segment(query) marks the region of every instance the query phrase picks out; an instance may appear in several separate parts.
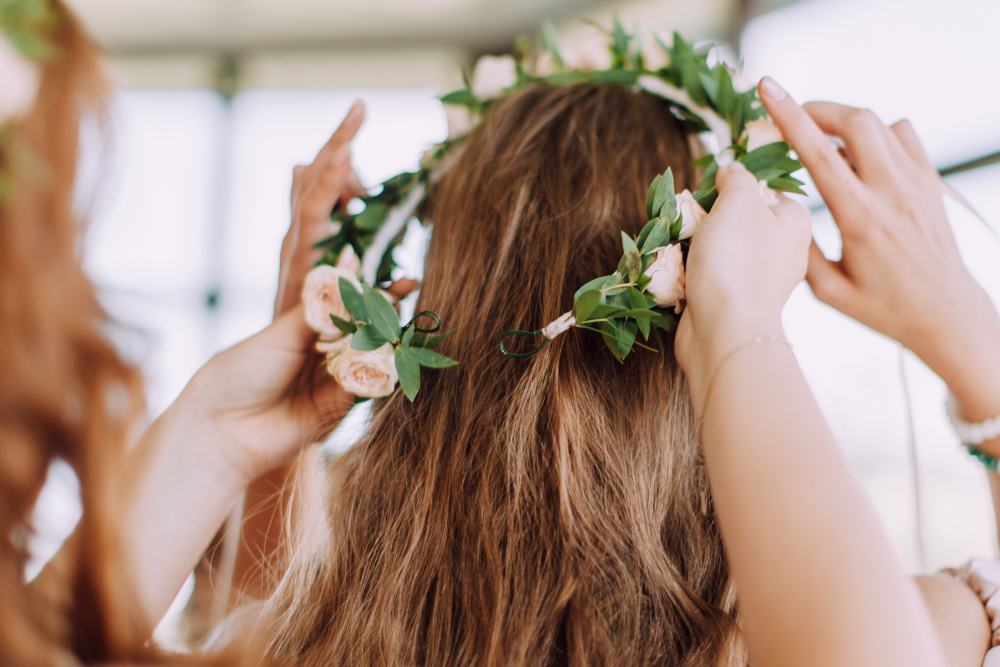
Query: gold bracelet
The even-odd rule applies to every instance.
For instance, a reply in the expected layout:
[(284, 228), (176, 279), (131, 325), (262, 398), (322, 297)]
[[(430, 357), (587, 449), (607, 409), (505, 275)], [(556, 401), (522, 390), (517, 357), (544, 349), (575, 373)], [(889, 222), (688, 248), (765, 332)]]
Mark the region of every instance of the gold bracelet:
[(702, 429), (708, 401), (716, 379), (723, 366), (736, 355), (742, 351), (756, 345), (770, 342), (783, 344), (792, 350), (792, 346), (784, 336), (776, 335), (769, 336), (760, 336), (738, 345), (723, 356), (723, 358), (719, 361), (710, 377), (702, 405), (702, 413), (697, 425), (697, 436), (700, 442)]

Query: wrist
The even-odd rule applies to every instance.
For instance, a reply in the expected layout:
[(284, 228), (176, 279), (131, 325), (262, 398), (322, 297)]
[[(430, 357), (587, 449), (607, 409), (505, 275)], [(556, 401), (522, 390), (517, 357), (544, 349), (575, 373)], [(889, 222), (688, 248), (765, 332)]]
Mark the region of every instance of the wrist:
[(785, 338), (779, 313), (768, 313), (728, 310), (721, 313), (705, 332), (698, 331), (692, 363), (686, 368), (690, 389), (694, 397), (701, 398), (711, 377), (719, 365), (735, 348), (757, 339)]
[(222, 492), (236, 497), (243, 492), (255, 476), (254, 472), (234, 460), (230, 453), (231, 447), (226, 446), (227, 436), (220, 427), (216, 416), (205, 408), (210, 405), (199, 393), (193, 380), (160, 419), (167, 419), (173, 430), (172, 438), (176, 443), (179, 457), (189, 465), (199, 469), (197, 477), (215, 480), (214, 485)]
[(920, 338), (921, 343), (910, 347), (946, 384), (955, 399), (957, 415), (967, 422), (978, 422), (1000, 414), (1000, 317), (989, 298), (977, 285), (976, 293), (967, 302), (965, 307), (953, 316), (942, 319), (938, 328)]

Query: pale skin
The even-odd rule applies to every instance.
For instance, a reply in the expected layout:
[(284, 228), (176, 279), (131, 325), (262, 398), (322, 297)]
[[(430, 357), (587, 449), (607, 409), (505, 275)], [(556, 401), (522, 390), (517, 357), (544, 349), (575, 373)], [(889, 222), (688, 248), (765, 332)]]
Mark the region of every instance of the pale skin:
[[(945, 657), (917, 588), (903, 573), (870, 506), (848, 470), (788, 348), (773, 341), (750, 345), (718, 366), (731, 350), (756, 337), (781, 335), (780, 312), (792, 289), (805, 275), (819, 298), (909, 346), (950, 384), (966, 420), (975, 421), (1000, 413), (999, 363), (1000, 321), (960, 262), (941, 210), (939, 219), (927, 184), (933, 171), (912, 134), (899, 125), (888, 128), (851, 109), (834, 105), (797, 105), (789, 98), (777, 99), (760, 90), (766, 106), (816, 180), (844, 235), (844, 260), (834, 265), (810, 247), (808, 214), (787, 199), (771, 210), (760, 199), (752, 177), (735, 167), (720, 172), (720, 200), (694, 238), (688, 262), (688, 304), (676, 340), (677, 355), (687, 373), (696, 414), (706, 417), (703, 438), (709, 476), (740, 596), (742, 616), (755, 665), (969, 665), (950, 649)], [(136, 447), (125, 530), (135, 579), (149, 624), (160, 618), (239, 495), (258, 479), (260, 508), (278, 509), (271, 490), (284, 485), (288, 472), (280, 468), (334, 425), (353, 401), (319, 372), (304, 371), (314, 340), (296, 309), (297, 295), (328, 208), (349, 188), (350, 169), (333, 160), (356, 130), (347, 131), (308, 168), (297, 170), (293, 195), (293, 221), (284, 247), (275, 325), (211, 360)], [(924, 584), (927, 601), (952, 609), (973, 610), (960, 588)], [(266, 542), (273, 526), (265, 525), (248, 541), (247, 554), (269, 553)], [(857, 173), (835, 151), (823, 132), (844, 137)], [(311, 208), (295, 205), (311, 194), (324, 205)], [(971, 348), (978, 351), (975, 364), (957, 351)], [(719, 369), (707, 404), (706, 384)], [(955, 332), (946, 323), (964, 322), (968, 328)]]

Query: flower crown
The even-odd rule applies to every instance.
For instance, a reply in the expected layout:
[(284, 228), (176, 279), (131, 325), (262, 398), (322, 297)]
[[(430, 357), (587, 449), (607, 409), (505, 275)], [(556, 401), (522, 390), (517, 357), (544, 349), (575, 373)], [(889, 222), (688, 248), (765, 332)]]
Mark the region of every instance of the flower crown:
[(50, 36), (58, 21), (58, 15), (47, 0), (0, 0), (0, 71), (4, 71), (4, 80), (0, 82), (0, 203), (4, 200), (10, 186), (7, 174), (12, 160), (21, 152), (9, 130), (9, 123), (22, 117), (31, 109), (41, 83), (41, 70), (38, 63), (50, 59), (57, 53)]
[[(675, 32), (670, 46), (656, 36), (648, 48), (616, 19), (610, 30), (602, 30), (598, 42), (562, 52), (549, 25), (541, 33), (542, 52), (530, 66), (531, 46), (522, 40), (511, 55), (481, 57), (463, 88), (440, 97), (449, 117), (449, 138), (426, 153), (418, 171), (399, 174), (385, 181), (377, 192), (359, 198), (363, 206), (356, 214), (341, 206), (331, 213), (336, 232), (316, 246), (327, 252), (308, 278), (304, 295), (309, 325), (321, 335), (317, 348), (327, 354), (327, 370), (343, 385), (360, 397), (386, 396), (393, 391), (397, 380), (411, 401), (420, 389), (420, 367), (442, 368), (457, 363), (429, 349), (451, 333), (438, 333), (442, 322), (436, 314), (425, 311), (403, 326), (388, 299), (376, 287), (389, 283), (396, 265), (392, 251), (401, 243), (408, 221), (421, 212), (437, 183), (454, 161), (463, 139), (495, 103), (530, 84), (568, 85), (586, 82), (633, 87), (665, 100), (686, 131), (702, 140), (707, 153), (693, 164), (703, 172), (696, 191), (676, 193), (670, 169), (652, 182), (645, 202), (648, 222), (636, 238), (622, 233), (623, 254), (615, 272), (589, 281), (576, 292), (572, 309), (539, 331), (509, 331), (500, 336), (500, 351), (511, 358), (535, 355), (554, 338), (573, 327), (598, 332), (619, 362), (637, 346), (665, 354), (662, 333), (673, 333), (684, 304), (684, 257), (689, 238), (716, 200), (715, 176), (721, 164), (738, 161), (759, 180), (762, 198), (772, 200), (776, 190), (801, 194), (801, 182), (791, 175), (802, 167), (767, 116), (753, 86), (744, 85), (722, 61), (709, 66), (711, 48), (697, 48)], [(526, 353), (512, 352), (504, 342), (512, 336), (543, 337), (542, 343)], [(336, 264), (349, 247), (361, 260), (360, 277)], [(434, 322), (432, 328), (419, 328), (415, 320)]]

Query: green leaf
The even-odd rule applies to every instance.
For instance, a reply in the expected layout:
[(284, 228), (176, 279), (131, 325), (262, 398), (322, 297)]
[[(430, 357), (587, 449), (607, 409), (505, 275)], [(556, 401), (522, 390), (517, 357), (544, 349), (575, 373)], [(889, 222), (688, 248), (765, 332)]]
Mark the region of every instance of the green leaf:
[(663, 176), (657, 175), (652, 182), (647, 193), (646, 206), (647, 218), (651, 219), (654, 218), (654, 205), (656, 193)]
[(394, 308), (384, 296), (368, 285), (362, 283), (364, 302), (372, 322), (381, 336), (390, 342), (397, 343), (400, 339), (401, 327), (398, 315)]
[(665, 361), (666, 355), (666, 351), (664, 343), (659, 333), (656, 328), (652, 328), (650, 332), (653, 338), (659, 352), (661, 359), (661, 363)]
[(420, 366), (424, 366), (434, 368), (444, 368), (453, 366), (457, 364), (456, 360), (451, 359), (446, 356), (432, 350), (425, 348), (410, 348), (415, 355)]
[(753, 173), (771, 166), (781, 160), (788, 157), (790, 146), (787, 142), (782, 141), (778, 141), (757, 148), (749, 152), (740, 160), (746, 169)]
[(369, 201), (363, 211), (355, 216), (355, 223), (358, 228), (365, 231), (375, 231), (382, 227), (386, 220), (389, 214), (389, 209), (378, 202), (373, 201)]
[(414, 334), (411, 347), (431, 347), (441, 342), (450, 336), (454, 331), (454, 330), (440, 334), (422, 334), (418, 333)]
[(653, 217), (647, 222), (636, 239), (636, 245), (641, 248), (645, 246), (645, 242), (653, 228), (657, 225), (657, 218)]
[(655, 218), (656, 224), (653, 229), (649, 234), (642, 245), (641, 253), (645, 255), (650, 253), (664, 244), (664, 240), (668, 237), (670, 229), (669, 225), (666, 219), (659, 217)]
[(404, 347), (410, 347), (416, 332), (416, 328), (412, 324), (406, 328), (402, 335), (401, 344)]
[(468, 107), (476, 105), (478, 101), (471, 91), (467, 89), (460, 89), (442, 96), (438, 99), (445, 105), (462, 106)]
[(622, 361), (618, 340), (620, 336), (620, 328), (611, 322), (602, 322), (599, 326), (604, 342), (611, 351), (615, 358), (620, 362)]
[(578, 322), (586, 321), (591, 314), (600, 302), (602, 295), (599, 290), (593, 289), (585, 292), (574, 301), (574, 316)]
[(576, 291), (574, 295), (574, 303), (585, 291), (596, 290), (602, 290), (609, 281), (618, 279), (613, 275), (610, 276), (603, 276), (589, 281)]
[(361, 326), (351, 339), (351, 349), (362, 351), (374, 351), (385, 345), (388, 341), (384, 339), (373, 325), (368, 324)]
[(619, 313), (625, 312), (628, 309), (620, 307), (604, 304), (600, 304), (594, 309), (590, 315), (591, 320), (610, 318), (614, 317)]
[(395, 363), (397, 375), (401, 386), (405, 395), (411, 402), (415, 399), (420, 387), (420, 366), (418, 362), (416, 354), (410, 349), (402, 347), (398, 347), (395, 351)]
[(633, 70), (615, 69), (585, 73), (584, 80), (593, 83), (615, 85), (632, 85), (636, 83), (640, 77), (640, 73)]
[(622, 231), (621, 233), (624, 253), (623, 257), (625, 270), (629, 281), (634, 282), (641, 273), (641, 255), (634, 241), (629, 235)]
[[(648, 297), (633, 287), (628, 292), (629, 299), (632, 309), (647, 309), (650, 305), (647, 301)], [(648, 339), (650, 327), (651, 318), (639, 315), (636, 318), (640, 331), (643, 335), (644, 339)]]
[(357, 331), (358, 327), (352, 322), (342, 319), (331, 313), (329, 316), (336, 327), (345, 334), (353, 334)]
[(631, 351), (634, 344), (638, 329), (637, 321), (629, 319), (625, 322), (620, 331), (620, 336), (617, 342), (621, 359), (624, 359)]
[(672, 225), (670, 226), (669, 233), (669, 237), (670, 241), (675, 241), (679, 239), (679, 235), (681, 231), (683, 224), (683, 215), (679, 215)]
[[(671, 169), (669, 167), (660, 179), (654, 196), (652, 216), (667, 217), (661, 212), (669, 197), (675, 199), (674, 186), (674, 181)], [(672, 221), (675, 215), (668, 216), (668, 220)], [(676, 201), (674, 201), (674, 208), (676, 208)]]
[(543, 48), (548, 52), (552, 59), (554, 66), (558, 69), (564, 69), (564, 62), (559, 51), (557, 33), (552, 23), (547, 22), (542, 25), (541, 32), (541, 39)]
[(356, 322), (369, 322), (369, 315), (362, 295), (351, 281), (341, 275), (338, 282), (343, 303)]

